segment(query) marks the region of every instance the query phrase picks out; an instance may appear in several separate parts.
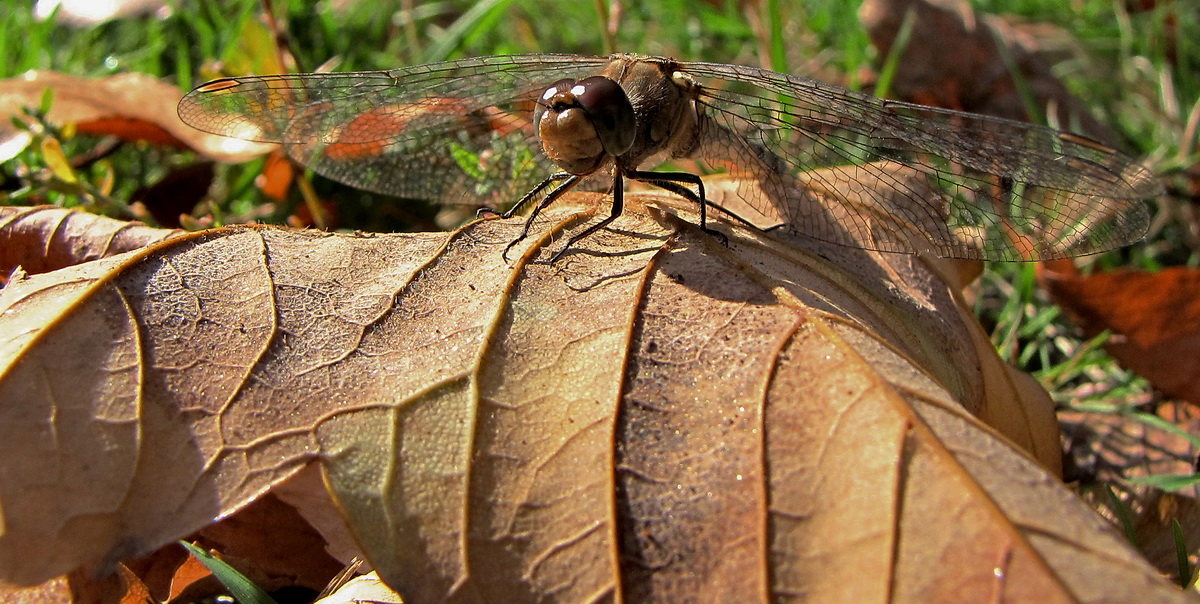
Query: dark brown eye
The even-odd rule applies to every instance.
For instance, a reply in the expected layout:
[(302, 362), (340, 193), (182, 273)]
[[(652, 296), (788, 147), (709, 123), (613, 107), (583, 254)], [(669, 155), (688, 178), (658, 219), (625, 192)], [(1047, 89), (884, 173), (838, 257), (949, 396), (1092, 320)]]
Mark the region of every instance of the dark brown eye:
[(592, 76), (579, 81), (569, 89), (579, 104), (588, 114), (607, 152), (616, 157), (624, 153), (633, 145), (636, 130), (636, 117), (625, 90), (616, 82), (604, 76)]
[(628, 98), (623, 88), (612, 79), (602, 76), (592, 76), (579, 81), (570, 89), (575, 95), (582, 106), (591, 111), (601, 108), (613, 103), (628, 103)]
[(541, 122), (543, 113), (563, 114), (577, 108), (583, 115), (580, 119), (585, 119), (595, 129), (596, 135), (606, 154), (619, 157), (633, 146), (636, 133), (636, 117), (627, 95), (622, 87), (612, 79), (602, 76), (592, 76), (582, 80), (562, 79), (546, 89), (538, 103), (537, 120)]

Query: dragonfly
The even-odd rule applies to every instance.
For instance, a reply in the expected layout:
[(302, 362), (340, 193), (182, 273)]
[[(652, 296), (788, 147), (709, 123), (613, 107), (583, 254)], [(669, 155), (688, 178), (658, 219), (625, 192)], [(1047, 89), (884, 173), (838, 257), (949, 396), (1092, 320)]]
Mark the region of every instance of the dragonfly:
[(294, 160), (327, 177), (362, 189), (399, 197), (494, 207), (511, 202), (506, 218), (532, 204), (523, 232), (508, 248), (527, 236), (538, 213), (570, 189), (611, 191), (611, 213), (569, 240), (559, 254), (611, 222), (623, 212), (625, 184), (639, 180), (699, 204), (699, 227), (724, 238), (708, 225), (708, 207), (725, 209), (756, 226), (861, 249), (1001, 261), (1033, 261), (1093, 254), (1136, 243), (1148, 229), (1149, 213), (1144, 200), (1162, 192), (1153, 172), (1128, 155), (1084, 136), (1021, 122), (877, 98), (828, 83), (751, 67), (630, 54), (591, 57), (565, 54), (531, 54), (472, 58), (379, 71), (224, 78), (201, 85), (182, 98), (177, 111), (183, 121), (203, 131), (249, 141), (279, 143)]

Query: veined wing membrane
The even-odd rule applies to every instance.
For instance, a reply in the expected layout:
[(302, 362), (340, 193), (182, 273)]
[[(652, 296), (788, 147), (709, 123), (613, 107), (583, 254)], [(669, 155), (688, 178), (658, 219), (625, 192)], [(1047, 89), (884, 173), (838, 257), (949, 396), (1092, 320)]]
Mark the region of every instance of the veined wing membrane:
[(534, 100), (545, 90), (547, 73), (569, 77), (596, 72), (609, 62), (606, 58), (587, 59), (568, 55), (539, 55), (518, 57), (490, 57), (403, 68), (389, 71), (286, 75), (230, 78), (211, 82), (188, 94), (180, 103), (179, 114), (185, 122), (207, 132), (252, 141), (281, 143), (292, 158), (322, 175), (362, 189), (400, 197), (469, 204), (512, 203), (555, 169), (542, 154), (532, 122)]
[[(1078, 256), (1117, 248), (1140, 239), (1148, 227), (1149, 213), (1142, 199), (1159, 194), (1160, 188), (1152, 173), (1122, 153), (1086, 138), (1019, 122), (874, 98), (827, 84), (753, 68), (707, 63), (680, 63), (681, 70), (707, 86), (699, 96), (708, 117), (720, 128), (712, 127), (705, 152), (708, 158), (742, 171), (757, 183), (740, 196), (753, 207), (773, 206), (790, 231), (841, 244), (882, 251), (905, 252), (930, 251), (940, 256), (1000, 260), (1031, 260)], [(897, 171), (897, 161), (911, 169)], [(837, 171), (817, 171), (838, 165)]]

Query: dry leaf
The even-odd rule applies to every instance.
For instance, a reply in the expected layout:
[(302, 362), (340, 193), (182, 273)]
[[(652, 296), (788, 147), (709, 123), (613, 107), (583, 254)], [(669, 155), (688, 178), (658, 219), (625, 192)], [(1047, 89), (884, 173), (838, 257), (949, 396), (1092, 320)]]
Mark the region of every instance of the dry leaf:
[(56, 124), (74, 123), (78, 132), (98, 135), (113, 134), (129, 140), (144, 140), (163, 145), (185, 145), (216, 161), (231, 162), (245, 161), (269, 152), (274, 146), (231, 139), (200, 132), (180, 121), (175, 109), (183, 94), (179, 89), (142, 74), (125, 74), (101, 78), (85, 78), (53, 72), (28, 72), (18, 77), (0, 81), (0, 144), (0, 148), (9, 149), (4, 144), (25, 134), (12, 126), (12, 118), (22, 118), (22, 107), (38, 107), (45, 89), (54, 90), (54, 100), (47, 119)]
[(203, 547), (219, 551), (223, 560), (238, 570), (266, 592), (290, 586), (300, 586), (319, 592), (344, 565), (323, 552), (325, 541), (295, 510), (269, 492), (232, 516), (203, 529), (198, 533)]
[(323, 548), (330, 556), (346, 565), (354, 564), (356, 570), (370, 570), (370, 565), (363, 562), (361, 549), (346, 525), (341, 510), (331, 496), (324, 482), (320, 467), (315, 464), (311, 464), (288, 480), (272, 488), (271, 493), (281, 501), (295, 509), (311, 527), (317, 531), (325, 541)]
[(1071, 263), (1052, 263), (1041, 274), (1042, 282), (1052, 297), (1083, 330), (1089, 338), (1109, 329), (1114, 335), (1105, 342), (1105, 349), (1126, 367), (1151, 381), (1166, 396), (1200, 403), (1200, 271), (1184, 268), (1168, 268), (1155, 273), (1136, 271), (1118, 271), (1083, 276)]
[(0, 275), (6, 276), (18, 267), (28, 274), (42, 273), (137, 249), (183, 232), (178, 230), (161, 229), (54, 206), (32, 207), (0, 207)]
[(1148, 559), (1169, 576), (1178, 574), (1178, 555), (1172, 521), (1178, 521), (1185, 545), (1190, 549), (1192, 574), (1189, 583), (1195, 585), (1197, 578), (1196, 556), (1200, 550), (1200, 508), (1195, 497), (1153, 490), (1148, 497), (1144, 498), (1143, 505), (1150, 512), (1139, 515), (1135, 528), (1139, 543), (1143, 544)]
[(71, 597), (69, 601), (75, 604), (108, 604), (116, 602), (123, 604), (144, 604), (153, 601), (146, 585), (124, 565), (119, 565), (114, 572), (105, 576), (100, 576), (84, 571), (75, 571), (69, 575)]
[(552, 265), (536, 264), (594, 215), (562, 203), (504, 261), (501, 252), (521, 228), (520, 220), (477, 221), (451, 234), (353, 235), (242, 227), (181, 236), (126, 254), (12, 282), (0, 298), (0, 497), (6, 531), (0, 538), (0, 578), (34, 584), (81, 565), (100, 573), (242, 508), (310, 464), (318, 464), (363, 553), (386, 583), (410, 601), (655, 600), (805, 597), (814, 601), (1183, 600), (1103, 520), (1070, 493), (1016, 441), (1053, 467), (1057, 444), (1046, 402), (1022, 403), (1022, 382), (1003, 366), (945, 285), (917, 258), (782, 240), (730, 226), (729, 248), (693, 227), (695, 218), (635, 207)]
[(68, 579), (64, 576), (30, 587), (17, 587), (0, 585), (0, 601), (18, 604), (67, 604), (72, 602), (72, 596)]
[[(1172, 520), (1178, 520), (1183, 530), (1184, 542), (1193, 560), (1200, 552), (1200, 508), (1196, 504), (1197, 485), (1167, 494), (1154, 488), (1129, 482), (1133, 477), (1183, 475), (1195, 472), (1196, 449), (1189, 438), (1148, 424), (1139, 418), (1123, 414), (1075, 411), (1068, 409), (1058, 413), (1068, 444), (1068, 454), (1073, 476), (1083, 487), (1082, 494), (1107, 516), (1118, 522), (1123, 512), (1132, 517), (1132, 525), (1136, 531), (1138, 548), (1165, 576), (1178, 575), (1175, 539), (1171, 525)], [(1194, 405), (1164, 402), (1157, 405), (1155, 411), (1161, 419), (1188, 434), (1200, 434), (1200, 418)], [(1110, 486), (1126, 494), (1121, 504), (1127, 511), (1118, 513), (1109, 488), (1099, 489), (1099, 485)]]
[(222, 594), (228, 591), (202, 562), (194, 556), (188, 554), (184, 560), (177, 566), (169, 584), (169, 598), (164, 598), (163, 601), (180, 602), (196, 602)]
[(160, 548), (149, 555), (124, 561), (121, 566), (137, 577), (145, 586), (153, 600), (159, 602), (197, 602), (204, 598), (223, 594), (228, 591), (203, 564), (176, 542)]

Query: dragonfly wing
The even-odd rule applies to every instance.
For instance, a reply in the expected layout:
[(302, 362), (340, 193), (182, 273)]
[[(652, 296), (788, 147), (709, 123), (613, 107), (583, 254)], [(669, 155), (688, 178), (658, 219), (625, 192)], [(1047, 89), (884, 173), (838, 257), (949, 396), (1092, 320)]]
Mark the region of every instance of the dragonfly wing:
[(514, 201), (555, 170), (541, 151), (532, 120), (535, 100), (555, 79), (593, 75), (606, 65), (609, 59), (556, 55), (521, 55), (462, 60), (383, 71), (228, 78), (203, 85), (185, 96), (178, 108), (184, 122), (207, 132), (246, 140), (281, 143), (291, 157), (320, 174), (355, 187), (394, 196), (475, 204), (501, 204)]
[(779, 216), (787, 230), (827, 241), (878, 251), (905, 252), (931, 251), (939, 256), (1012, 261), (1073, 257), (1117, 248), (1141, 239), (1149, 225), (1149, 213), (1142, 200), (1161, 192), (1153, 173), (1122, 153), (1086, 138), (1024, 123), (875, 98), (828, 84), (753, 68), (707, 63), (681, 63), (680, 68), (700, 83), (704, 158), (745, 176), (734, 194), (763, 214)]

